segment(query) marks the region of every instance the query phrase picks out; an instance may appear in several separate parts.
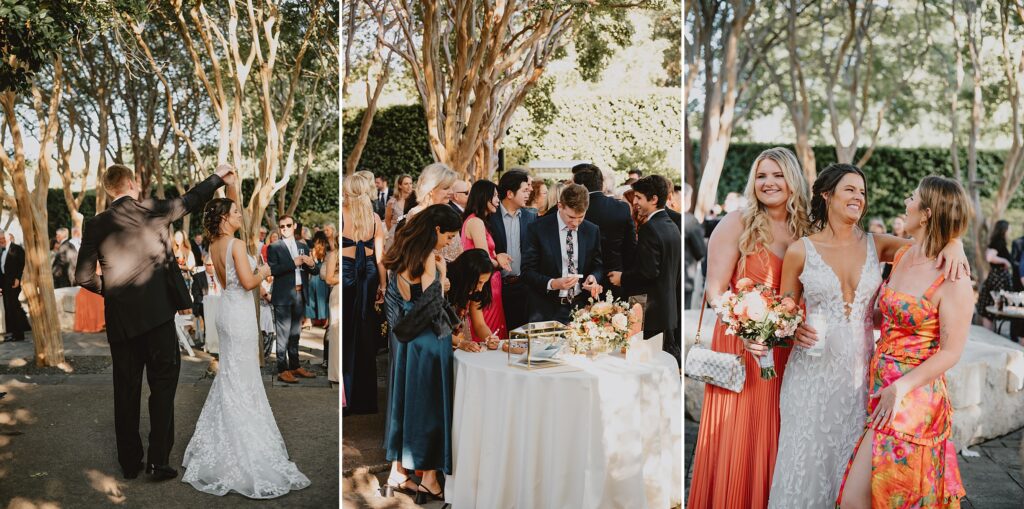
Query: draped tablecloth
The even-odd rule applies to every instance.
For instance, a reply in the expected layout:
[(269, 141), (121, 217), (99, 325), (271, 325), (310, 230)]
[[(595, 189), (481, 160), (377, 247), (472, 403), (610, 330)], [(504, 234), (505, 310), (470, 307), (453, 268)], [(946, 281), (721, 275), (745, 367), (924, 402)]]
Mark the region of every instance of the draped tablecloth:
[(567, 366), (530, 371), (507, 365), (507, 354), (497, 351), (474, 353), (455, 352), (456, 375), (453, 424), (453, 474), (446, 479), (446, 500), (456, 509), (483, 508), (599, 508), (664, 509), (681, 504), (681, 380), (675, 359), (667, 353), (657, 352), (650, 362), (628, 361), (622, 357), (607, 355), (591, 360), (578, 356), (567, 356)]

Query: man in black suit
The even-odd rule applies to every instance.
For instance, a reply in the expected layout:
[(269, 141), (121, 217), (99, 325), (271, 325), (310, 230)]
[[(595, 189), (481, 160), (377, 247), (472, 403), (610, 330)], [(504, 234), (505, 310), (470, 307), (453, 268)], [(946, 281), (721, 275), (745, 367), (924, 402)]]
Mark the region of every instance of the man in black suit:
[(57, 231), (57, 238), (61, 241), (52, 263), (51, 270), (54, 282), (54, 288), (63, 288), (73, 286), (74, 282), (73, 276), (78, 254), (78, 250), (67, 237), (69, 231), (65, 228), (59, 228)]
[(522, 278), (523, 272), (523, 248), (526, 242), (528, 228), (537, 218), (537, 210), (525, 207), (531, 191), (531, 179), (526, 171), (519, 169), (511, 169), (502, 175), (498, 183), (498, 193), (501, 200), (497, 213), (490, 215), (488, 219), (490, 229), (495, 245), (495, 253), (507, 253), (511, 259), (511, 270), (502, 271), (502, 292), (507, 328), (512, 330), (526, 324), (529, 318), (527, 305), (529, 292)]
[[(593, 164), (579, 164), (573, 168), (573, 182), (588, 188), (590, 202), (586, 214), (586, 220), (598, 226), (600, 230), (602, 257), (605, 271), (622, 271), (624, 266), (632, 262), (636, 243), (636, 232), (629, 205), (622, 201), (603, 195), (604, 179), (601, 170)], [(613, 295), (620, 297), (618, 288), (612, 288)]]
[(19, 301), (23, 274), (25, 263), (25, 251), (21, 246), (14, 244), (4, 232), (0, 229), (0, 290), (4, 304), (6, 328), (6, 341), (23, 341), (25, 337), (25, 332), (31, 329), (27, 316)]
[[(141, 188), (132, 169), (115, 163), (103, 173), (102, 184), (111, 200), (109, 207), (86, 222), (75, 278), (81, 286), (104, 297), (107, 334), (113, 365), (115, 428), (118, 459), (126, 479), (135, 478), (143, 468), (143, 449), (139, 431), (139, 423), (142, 376), (144, 368), (150, 389), (149, 407), (151, 427), (146, 471), (159, 481), (174, 478), (178, 472), (168, 462), (174, 438), (174, 402), (180, 367), (180, 357), (173, 319), (176, 312), (190, 310), (192, 305), (173, 255), (168, 233), (170, 224), (188, 214), (199, 212), (221, 185), (233, 185), (236, 177), (232, 166), (220, 165), (215, 173), (180, 197), (167, 200), (139, 199)], [(97, 263), (102, 270), (102, 276), (97, 275)]]
[(531, 292), (529, 318), (531, 322), (555, 320), (568, 324), (572, 309), (586, 305), (589, 298), (597, 298), (603, 291), (602, 283), (605, 279), (602, 257), (599, 228), (585, 219), (589, 202), (588, 191), (583, 186), (572, 184), (564, 189), (560, 197), (556, 213), (540, 217), (529, 226), (523, 256), (523, 277)]
[(667, 180), (657, 176), (648, 176), (639, 180), (631, 186), (635, 192), (633, 203), (647, 219), (640, 228), (636, 260), (622, 272), (611, 272), (608, 277), (612, 285), (620, 286), (627, 295), (647, 294), (644, 322), (644, 339), (663, 333), (663, 350), (672, 354), (679, 363), (681, 359), (680, 330), (680, 296), (679, 287), (681, 256), (681, 234), (664, 211), (664, 204), (668, 194)]
[[(386, 205), (391, 196), (391, 195), (386, 178), (378, 175), (374, 178), (377, 191), (377, 197), (373, 205), (374, 210), (381, 219), (385, 218)], [(300, 234), (302, 232), (296, 232)]]
[(465, 215), (465, 208), (468, 202), (468, 196), (471, 186), (465, 179), (459, 179), (461, 180), (456, 180), (452, 187), (451, 194), (451, 198), (448, 203), (450, 207), (462, 217)]
[(279, 380), (288, 383), (298, 383), (296, 376), (307, 378), (314, 378), (315, 374), (299, 366), (299, 353), (298, 348), (305, 308), (303, 289), (308, 285), (308, 277), (313, 273), (314, 261), (310, 255), (310, 251), (306, 243), (295, 238), (296, 221), (290, 216), (285, 215), (278, 218), (278, 227), (282, 238), (268, 247), (267, 262), (274, 277), (271, 296), (277, 337), (277, 368)]

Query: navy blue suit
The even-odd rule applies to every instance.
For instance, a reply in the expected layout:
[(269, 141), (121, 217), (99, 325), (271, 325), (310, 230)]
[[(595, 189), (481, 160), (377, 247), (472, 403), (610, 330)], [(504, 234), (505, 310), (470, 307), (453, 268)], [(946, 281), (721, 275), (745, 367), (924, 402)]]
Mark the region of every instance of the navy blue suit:
[[(271, 301), (274, 311), (275, 326), (277, 335), (277, 369), (279, 373), (300, 368), (298, 348), (305, 306), (303, 290), (308, 283), (308, 278), (313, 269), (305, 265), (299, 266), (301, 280), (296, 282), (294, 258), (283, 239), (269, 245), (267, 255), (267, 262), (274, 277), (271, 294)], [(304, 241), (295, 240), (298, 255), (310, 255), (310, 250)]]
[[(531, 322), (554, 320), (567, 323), (574, 308), (586, 305), (590, 295), (588, 291), (582, 290), (571, 303), (562, 302), (558, 290), (547, 291), (549, 280), (563, 277), (561, 237), (559, 233), (558, 212), (540, 217), (529, 226), (523, 252), (522, 276), (530, 292), (529, 307), (529, 318)], [(606, 280), (602, 260), (600, 229), (594, 224), (584, 220), (576, 230), (577, 244), (577, 272), (581, 275), (580, 284), (589, 276), (594, 276), (598, 283), (604, 286)]]
[[(515, 276), (503, 278), (502, 292), (506, 322), (509, 331), (527, 323), (528, 319), (527, 299), (529, 295), (525, 285), (521, 279), (523, 265), (520, 263), (521, 273)], [(500, 207), (496, 213), (490, 215), (488, 219), (488, 227), (494, 240), (496, 253), (507, 253), (508, 247), (508, 241)], [(520, 262), (524, 254), (528, 228), (537, 218), (537, 210), (532, 208), (523, 208), (519, 210), (520, 234)]]

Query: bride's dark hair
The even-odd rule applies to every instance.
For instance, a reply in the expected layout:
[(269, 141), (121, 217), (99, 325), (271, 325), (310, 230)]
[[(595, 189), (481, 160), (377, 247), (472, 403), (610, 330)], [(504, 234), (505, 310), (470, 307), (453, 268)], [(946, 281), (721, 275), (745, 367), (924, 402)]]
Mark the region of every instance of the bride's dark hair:
[(208, 202), (204, 208), (203, 225), (203, 247), (208, 248), (217, 237), (221, 236), (220, 227), (224, 219), (230, 212), (233, 201), (227, 198), (214, 198)]

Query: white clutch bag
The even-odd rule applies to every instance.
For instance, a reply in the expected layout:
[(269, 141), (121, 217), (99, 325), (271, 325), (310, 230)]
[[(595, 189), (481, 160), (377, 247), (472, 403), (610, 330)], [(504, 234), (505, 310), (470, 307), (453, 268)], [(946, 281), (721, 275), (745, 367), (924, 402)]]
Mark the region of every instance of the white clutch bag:
[(716, 352), (701, 344), (701, 328), (704, 311), (706, 304), (705, 297), (701, 301), (701, 309), (696, 336), (696, 343), (686, 354), (684, 366), (684, 375), (689, 378), (739, 393), (744, 386), (746, 371), (741, 355)]

